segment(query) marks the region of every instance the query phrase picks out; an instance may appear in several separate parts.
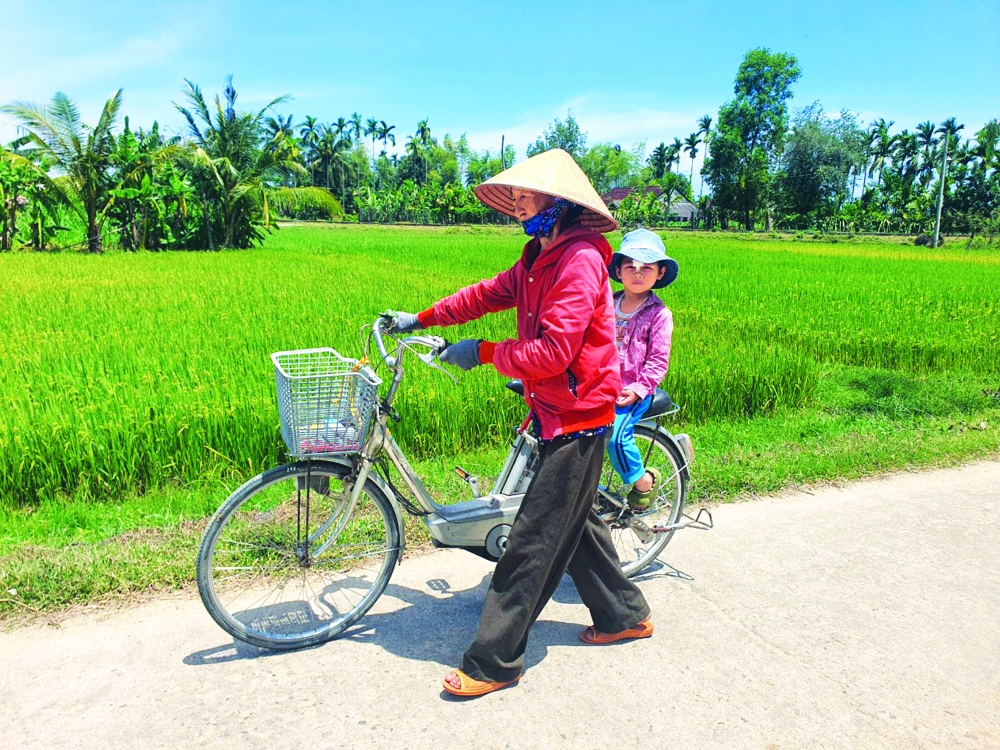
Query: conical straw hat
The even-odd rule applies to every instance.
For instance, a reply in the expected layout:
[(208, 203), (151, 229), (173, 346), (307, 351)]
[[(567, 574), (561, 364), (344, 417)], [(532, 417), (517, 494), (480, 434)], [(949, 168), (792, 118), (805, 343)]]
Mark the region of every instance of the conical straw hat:
[(516, 216), (512, 188), (519, 188), (566, 199), (583, 207), (579, 222), (602, 233), (614, 231), (619, 225), (585, 174), (570, 155), (562, 149), (553, 149), (537, 155), (511, 167), (480, 184), (475, 189), (476, 197), (485, 204), (509, 216)]

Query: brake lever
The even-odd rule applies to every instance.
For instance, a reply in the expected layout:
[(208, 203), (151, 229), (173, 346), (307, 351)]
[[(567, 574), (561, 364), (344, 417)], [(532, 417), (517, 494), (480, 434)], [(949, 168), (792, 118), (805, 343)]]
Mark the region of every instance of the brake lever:
[[(449, 342), (441, 337), (428, 335), (424, 336), (410, 337), (400, 342), (405, 346), (419, 359), (426, 365), (432, 369), (439, 370), (452, 379), (457, 386), (457, 380), (453, 374), (449, 372), (434, 360), (443, 350), (449, 346)], [(430, 351), (423, 353), (418, 352), (406, 342), (410, 342), (429, 347)]]

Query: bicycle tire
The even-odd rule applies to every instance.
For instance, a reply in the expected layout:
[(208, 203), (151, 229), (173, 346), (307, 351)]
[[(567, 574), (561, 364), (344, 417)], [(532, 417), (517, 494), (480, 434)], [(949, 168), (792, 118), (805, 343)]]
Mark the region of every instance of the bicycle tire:
[(215, 513), (204, 532), (197, 558), (198, 591), (206, 608), (217, 624), (233, 637), (259, 647), (282, 650), (307, 647), (333, 639), (362, 617), (382, 594), (399, 559), (401, 534), (391, 502), (370, 478), (354, 506), (348, 508), (350, 467), (332, 462), (312, 461), (285, 465), (256, 476), (234, 492)]
[(622, 570), (629, 577), (635, 577), (651, 564), (669, 543), (675, 531), (664, 532), (654, 535), (651, 541), (644, 541), (629, 523), (633, 519), (647, 526), (675, 524), (681, 519), (685, 503), (688, 474), (680, 468), (685, 466), (685, 459), (672, 440), (666, 437), (663, 430), (640, 424), (633, 429), (637, 445), (644, 460), (649, 456), (649, 463), (660, 470), (663, 480), (656, 499), (648, 510), (639, 512), (628, 509), (624, 497), (632, 485), (625, 485), (612, 467), (610, 460), (606, 455), (600, 484), (601, 488), (626, 507), (611, 504), (599, 494), (595, 508), (609, 527)]

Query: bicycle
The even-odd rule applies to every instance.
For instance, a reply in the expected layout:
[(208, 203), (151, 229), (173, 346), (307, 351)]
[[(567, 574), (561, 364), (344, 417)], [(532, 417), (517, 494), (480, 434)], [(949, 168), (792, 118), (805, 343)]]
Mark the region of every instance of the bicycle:
[[(519, 429), (492, 491), (482, 496), (477, 478), (455, 467), (472, 491), (473, 499), (446, 505), (435, 503), (389, 431), (389, 421), (400, 419), (391, 406), (404, 374), (403, 362), (408, 351), (426, 365), (456, 379), (435, 361), (449, 343), (439, 336), (423, 335), (398, 338), (387, 331), (385, 317), (373, 322), (365, 350), (374, 339), (379, 358), (393, 376), (385, 398), (377, 399), (381, 381), (371, 368), (328, 349), (273, 353), (283, 437), (295, 462), (266, 471), (243, 484), (217, 510), (204, 532), (197, 558), (198, 591), (207, 610), (221, 628), (239, 640), (268, 649), (302, 648), (333, 639), (361, 618), (382, 594), (405, 548), (404, 512), (421, 518), (435, 546), (463, 548), (492, 560), (499, 560), (521, 501), (537, 466), (537, 442), (527, 429)], [(594, 507), (610, 527), (624, 572), (631, 577), (641, 572), (659, 555), (679, 528), (711, 528), (711, 514), (703, 508), (694, 518), (683, 513), (693, 451), (688, 435), (673, 435), (660, 423), (680, 409), (659, 389), (644, 419), (634, 430), (647, 466), (658, 466), (664, 479), (654, 503), (639, 512), (624, 500), (628, 490), (606, 460)], [(412, 500), (395, 486), (388, 465), (399, 474)], [(522, 393), (520, 381), (511, 381), (506, 387)], [(387, 350), (385, 338), (397, 342), (394, 353)]]

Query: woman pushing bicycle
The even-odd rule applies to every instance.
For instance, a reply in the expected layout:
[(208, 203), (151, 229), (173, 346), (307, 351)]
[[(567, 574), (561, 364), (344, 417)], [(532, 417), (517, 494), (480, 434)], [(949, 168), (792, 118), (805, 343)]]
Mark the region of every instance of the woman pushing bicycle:
[(395, 330), (402, 333), (469, 322), (490, 313), (517, 307), (517, 338), (499, 342), (466, 339), (453, 344), (441, 354), (441, 360), (467, 370), (490, 363), (504, 376), (521, 379), (534, 433), (539, 442), (540, 463), (522, 501), (488, 590), (478, 631), (460, 666), (445, 677), (444, 690), (459, 696), (483, 695), (519, 681), (529, 629), (553, 594), (564, 572), (569, 572), (594, 623), (579, 634), (583, 643), (596, 644), (652, 636), (649, 608), (640, 590), (622, 573), (609, 530), (592, 508), (622, 382), (615, 336), (615, 312), (607, 273), (613, 250), (602, 234), (619, 226), (571, 155), (559, 149), (545, 152), (500, 173), (475, 188), (476, 197), (485, 204), (520, 221), (530, 238), (516, 264), (495, 277), (462, 289), (418, 314), (398, 313)]

